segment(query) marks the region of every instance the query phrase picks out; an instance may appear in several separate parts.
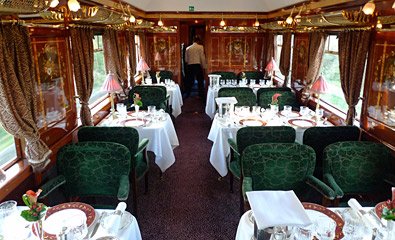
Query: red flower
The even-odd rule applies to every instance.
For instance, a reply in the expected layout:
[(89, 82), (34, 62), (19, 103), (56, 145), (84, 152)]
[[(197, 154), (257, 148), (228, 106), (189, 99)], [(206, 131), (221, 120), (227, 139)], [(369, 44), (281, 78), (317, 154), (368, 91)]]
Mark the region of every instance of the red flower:
[(272, 103), (270, 104), (278, 104), (278, 97), (282, 96), (281, 95), (280, 93), (275, 93), (272, 97)]

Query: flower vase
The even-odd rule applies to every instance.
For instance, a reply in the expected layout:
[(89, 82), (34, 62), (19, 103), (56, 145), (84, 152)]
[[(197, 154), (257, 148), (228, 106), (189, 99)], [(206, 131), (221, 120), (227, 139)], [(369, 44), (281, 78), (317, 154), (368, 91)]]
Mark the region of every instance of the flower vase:
[(387, 238), (385, 239), (390, 240), (391, 240), (395, 239), (395, 221), (393, 220), (387, 220)]
[(273, 113), (277, 113), (279, 110), (279, 106), (276, 104), (270, 104), (270, 109)]
[(44, 240), (43, 222), (43, 221), (41, 218), (40, 220), (38, 220), (32, 223), (33, 232), (36, 237), (40, 240)]
[(139, 112), (139, 108), (140, 106), (136, 104), (134, 105), (136, 116)]

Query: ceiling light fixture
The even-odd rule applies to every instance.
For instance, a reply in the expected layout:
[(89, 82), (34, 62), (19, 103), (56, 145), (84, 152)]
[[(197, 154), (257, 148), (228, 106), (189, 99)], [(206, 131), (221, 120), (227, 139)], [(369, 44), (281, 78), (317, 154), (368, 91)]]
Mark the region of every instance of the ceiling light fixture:
[(223, 27), (226, 25), (226, 24), (223, 18), (223, 12), (222, 15), (222, 19), (220, 23), (220, 26)]
[(294, 19), (296, 21), (294, 22), (300, 23), (301, 21), (301, 13), (305, 5), (303, 4), (299, 10), (298, 14), (296, 15)]
[(292, 17), (294, 9), (295, 9), (295, 6), (294, 6), (291, 12), (289, 17), (287, 17), (286, 22), (288, 24), (292, 24), (293, 20), (293, 17)]
[(378, 19), (376, 26), (377, 29), (382, 29), (383, 26), (382, 25), (381, 21), (379, 20)]
[(158, 26), (162, 27), (164, 25), (161, 19), (161, 15), (160, 13), (160, 18), (157, 24), (158, 24)]
[(260, 25), (260, 24), (258, 20), (257, 15), (256, 16), (256, 20), (254, 24), (255, 27), (259, 27)]
[(370, 2), (367, 2), (364, 6), (362, 10), (366, 15), (373, 15), (375, 9), (375, 5), (373, 1), (368, 1)]
[(68, 6), (70, 10), (70, 11), (75, 12), (77, 12), (80, 8), (80, 3), (76, 0), (68, 0)]
[(55, 8), (59, 3), (59, 1), (57, 0), (52, 0), (50, 3), (50, 7), (53, 8)]
[(136, 22), (136, 19), (132, 14), (129, 19), (130, 22), (132, 23)]
[(392, 6), (393, 9), (395, 9), (395, 0)]

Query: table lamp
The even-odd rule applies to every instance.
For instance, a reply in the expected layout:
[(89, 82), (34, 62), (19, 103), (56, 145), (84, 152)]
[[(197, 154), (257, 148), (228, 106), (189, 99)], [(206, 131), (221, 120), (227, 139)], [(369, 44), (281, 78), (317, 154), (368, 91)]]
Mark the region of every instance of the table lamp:
[(271, 76), (271, 82), (273, 85), (273, 76), (275, 71), (279, 71), (279, 68), (273, 57), (272, 57), (270, 61), (268, 63), (265, 69), (267, 71), (268, 71)]
[(316, 93), (318, 98), (316, 106), (316, 113), (319, 108), (320, 98), (320, 94), (323, 94), (328, 92), (329, 88), (323, 75), (320, 75), (317, 79), (313, 84), (310, 89), (310, 92)]
[(137, 66), (137, 71), (141, 71), (142, 75), (142, 83), (144, 83), (144, 75), (145, 71), (151, 70), (150, 69), (150, 68), (143, 58), (140, 58), (140, 60)]
[(108, 93), (110, 93), (111, 109), (111, 114), (113, 117), (114, 118), (115, 109), (114, 106), (114, 93), (122, 90), (122, 87), (119, 82), (115, 75), (110, 71), (107, 76), (106, 79), (101, 88), (101, 90), (105, 91)]

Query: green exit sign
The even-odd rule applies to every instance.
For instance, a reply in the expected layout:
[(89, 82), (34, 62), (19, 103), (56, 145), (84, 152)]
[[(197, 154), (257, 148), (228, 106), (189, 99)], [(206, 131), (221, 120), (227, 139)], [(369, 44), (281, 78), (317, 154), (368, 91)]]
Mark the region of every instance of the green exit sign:
[(189, 6), (189, 12), (194, 12), (194, 6)]

